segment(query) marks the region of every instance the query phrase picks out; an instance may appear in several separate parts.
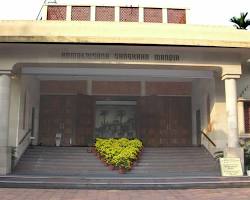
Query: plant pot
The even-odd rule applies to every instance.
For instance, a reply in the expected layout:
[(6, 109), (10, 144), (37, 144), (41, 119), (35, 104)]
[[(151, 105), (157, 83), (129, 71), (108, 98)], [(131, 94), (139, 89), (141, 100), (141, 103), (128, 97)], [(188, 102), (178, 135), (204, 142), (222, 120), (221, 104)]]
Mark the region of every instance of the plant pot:
[(127, 171), (131, 171), (132, 170), (132, 166), (130, 166), (127, 170)]
[(127, 170), (123, 167), (120, 167), (119, 170), (120, 175), (121, 174), (125, 174)]
[(113, 165), (108, 165), (108, 169), (112, 171), (115, 170), (115, 166)]
[(101, 157), (99, 153), (96, 153), (96, 158), (98, 159), (102, 158)]
[(95, 147), (91, 147), (91, 152), (96, 153), (96, 148)]

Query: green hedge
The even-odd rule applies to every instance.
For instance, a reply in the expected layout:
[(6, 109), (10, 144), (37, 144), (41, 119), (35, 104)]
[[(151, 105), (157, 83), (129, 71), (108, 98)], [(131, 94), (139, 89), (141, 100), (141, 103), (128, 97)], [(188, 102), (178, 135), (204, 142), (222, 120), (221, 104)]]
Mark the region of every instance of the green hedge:
[(108, 139), (105, 139), (97, 138), (95, 143), (96, 151), (99, 153), (101, 157), (103, 157), (108, 164), (111, 165), (121, 168), (125, 168), (127, 169), (131, 168), (132, 163), (137, 159), (139, 152), (143, 149), (143, 145), (141, 141), (137, 139), (132, 139), (130, 140), (126, 138), (116, 139), (112, 138)]

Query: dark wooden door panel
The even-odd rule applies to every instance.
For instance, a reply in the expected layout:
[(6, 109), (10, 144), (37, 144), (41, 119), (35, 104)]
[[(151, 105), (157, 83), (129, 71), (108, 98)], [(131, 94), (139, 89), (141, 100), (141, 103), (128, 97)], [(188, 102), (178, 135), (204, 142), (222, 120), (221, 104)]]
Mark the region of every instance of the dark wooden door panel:
[(55, 144), (55, 139), (56, 133), (60, 132), (60, 125), (64, 122), (63, 115), (64, 99), (59, 96), (55, 96), (43, 95), (40, 100), (40, 107), (39, 128), (39, 143), (43, 145), (54, 146)]
[(90, 144), (93, 140), (93, 136), (95, 121), (95, 101), (94, 97), (86, 95), (77, 95), (77, 101), (76, 106), (77, 104), (76, 119), (76, 124), (75, 141), (75, 145), (86, 146)]
[(68, 95), (70, 96), (63, 96), (64, 100), (63, 111), (64, 109), (63, 118), (63, 132), (62, 145), (65, 146), (70, 146), (73, 144), (75, 128), (75, 122), (76, 104), (76, 96), (72, 95)]
[(44, 145), (55, 146), (55, 139), (56, 133), (61, 133), (62, 137), (61, 146), (67, 146), (71, 145), (73, 129), (74, 112), (75, 108), (74, 96), (50, 95), (41, 96), (40, 110), (39, 139), (40, 143)]
[(61, 146), (67, 146), (76, 145), (83, 146), (88, 145), (89, 141), (93, 138), (94, 122), (94, 115), (95, 103), (94, 98), (86, 95), (43, 95), (40, 102), (39, 137), (39, 142), (43, 145), (54, 146), (56, 133), (61, 133), (62, 137)]
[(137, 131), (138, 135), (142, 140), (146, 146), (184, 146), (191, 145), (191, 97), (173, 97), (175, 96), (168, 97), (148, 96), (146, 97), (142, 97), (138, 100), (137, 105)]

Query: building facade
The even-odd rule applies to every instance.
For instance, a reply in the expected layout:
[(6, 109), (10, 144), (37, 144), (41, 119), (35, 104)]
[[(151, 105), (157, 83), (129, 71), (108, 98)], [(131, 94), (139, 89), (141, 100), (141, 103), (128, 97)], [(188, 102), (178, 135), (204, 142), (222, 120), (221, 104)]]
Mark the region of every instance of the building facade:
[(204, 145), (211, 153), (217, 150), (223, 150), (227, 153), (242, 157), (242, 151), (239, 147), (239, 138), (248, 137), (249, 127), (249, 102), (250, 32), (226, 27), (188, 25), (189, 8), (172, 7), (112, 5), (48, 5), (44, 6), (38, 21), (0, 21), (0, 111), (2, 115), (0, 126), (0, 174), (8, 174), (29, 145), (54, 146), (59, 137), (59, 146), (90, 146), (96, 137), (139, 137), (147, 147), (186, 146)]

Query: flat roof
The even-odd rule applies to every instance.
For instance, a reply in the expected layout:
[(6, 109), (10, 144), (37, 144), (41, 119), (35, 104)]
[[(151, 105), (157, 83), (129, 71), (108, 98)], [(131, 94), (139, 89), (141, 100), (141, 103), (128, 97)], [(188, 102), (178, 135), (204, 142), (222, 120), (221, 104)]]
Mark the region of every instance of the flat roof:
[(196, 46), (227, 47), (250, 48), (250, 31), (242, 30), (238, 30), (234, 27), (214, 26), (207, 26), (183, 24), (144, 23), (122, 22), (110, 22), (58, 21), (0, 21), (0, 42), (19, 43), (97, 43), (101, 44), (105, 43), (112, 44), (127, 44), (150, 45), (167, 45)]

